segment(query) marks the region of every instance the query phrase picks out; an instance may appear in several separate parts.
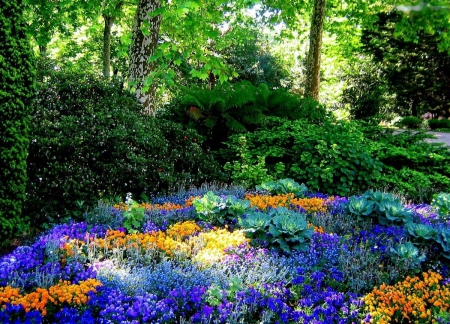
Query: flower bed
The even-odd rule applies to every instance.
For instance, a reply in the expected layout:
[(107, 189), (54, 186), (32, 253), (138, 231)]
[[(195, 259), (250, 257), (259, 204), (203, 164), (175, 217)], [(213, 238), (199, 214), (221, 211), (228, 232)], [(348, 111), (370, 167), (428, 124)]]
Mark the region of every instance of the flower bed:
[(86, 222), (59, 225), (38, 238), (31, 246), (22, 246), (0, 259), (0, 323), (433, 323), (449, 323), (450, 292), (448, 268), (450, 257), (450, 231), (448, 221), (448, 195), (439, 194), (431, 205), (403, 205), (399, 199), (386, 193), (372, 192), (347, 198), (308, 193), (305, 188), (283, 180), (283, 184), (293, 188), (291, 193), (272, 183), (250, 193), (237, 189), (211, 192), (187, 192), (138, 204), (128, 197), (126, 202), (113, 206), (101, 204), (87, 215)]

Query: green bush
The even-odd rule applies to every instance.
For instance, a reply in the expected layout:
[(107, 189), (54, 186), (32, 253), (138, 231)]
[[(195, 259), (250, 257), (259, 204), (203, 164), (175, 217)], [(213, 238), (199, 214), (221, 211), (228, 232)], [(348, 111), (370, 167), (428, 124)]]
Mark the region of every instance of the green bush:
[(367, 142), (372, 156), (384, 164), (383, 172), (380, 176), (377, 182), (377, 187), (384, 190), (397, 191), (403, 194), (407, 199), (411, 199), (418, 202), (430, 201), (434, 193), (441, 191), (450, 192), (450, 150), (446, 147), (441, 145), (425, 143), (424, 139), (431, 136), (422, 132), (413, 133), (409, 132), (394, 135), (380, 127), (360, 127), (368, 140)]
[(446, 119), (439, 120), (437, 119), (431, 119), (427, 121), (428, 127), (431, 129), (450, 129), (450, 120)]
[(421, 131), (413, 133), (409, 132), (405, 132), (394, 135), (390, 132), (380, 127), (361, 127), (360, 129), (364, 132), (372, 156), (384, 164), (383, 171), (377, 181), (377, 187), (384, 190), (397, 191), (405, 196), (405, 198), (419, 202), (430, 201), (434, 193), (441, 191), (450, 192), (450, 151), (447, 147), (436, 144), (430, 144), (423, 141), (430, 136)]
[(302, 98), (283, 89), (271, 90), (265, 83), (255, 86), (247, 81), (242, 81), (235, 84), (227, 84), (218, 85), (212, 89), (197, 87), (183, 88), (184, 94), (169, 105), (159, 113), (160, 117), (180, 123), (196, 130), (206, 138), (205, 147), (214, 151), (224, 147), (222, 143), (226, 141), (230, 135), (254, 130), (266, 122), (267, 116), (274, 116), (293, 120), (302, 118), (314, 123), (321, 123), (328, 115), (324, 106), (309, 98)]
[(28, 133), (31, 109), (30, 103), (34, 93), (34, 84), (35, 72), (32, 52), (25, 31), (25, 22), (22, 17), (23, 9), (21, 2), (0, 0), (0, 41), (0, 150), (0, 235), (2, 239), (0, 246), (6, 243), (7, 238), (13, 235), (21, 234), (26, 228), (26, 220), (22, 212), (22, 206), (25, 199), (26, 173), (26, 163), (29, 140)]
[(421, 119), (418, 118), (414, 116), (405, 116), (407, 117), (403, 117), (397, 124), (402, 127), (405, 127), (409, 129), (415, 129), (419, 128), (420, 124), (422, 123)]
[[(265, 126), (254, 132), (245, 134), (249, 152), (254, 164), (258, 163), (258, 157), (265, 157), (265, 165), (268, 170), (269, 175), (276, 175), (276, 178), (291, 178), (298, 182), (303, 182), (312, 191), (319, 191), (342, 195), (361, 192), (370, 187), (379, 176), (381, 169), (381, 164), (373, 159), (356, 124), (343, 122), (337, 123), (324, 122), (322, 126), (314, 125), (305, 120), (289, 121), (271, 117)], [(240, 152), (239, 136), (231, 136), (228, 144), (232, 152)], [(247, 165), (251, 159), (247, 157)], [(280, 164), (284, 165), (284, 168), (280, 168)], [(230, 152), (223, 151), (224, 155)]]
[(203, 139), (193, 130), (183, 131), (181, 126), (168, 121), (157, 121), (152, 117), (143, 114), (134, 96), (122, 88), (120, 82), (101, 80), (91, 76), (56, 74), (39, 88), (35, 103), (30, 132), (32, 138), (28, 160), (27, 212), (42, 221), (52, 222), (57, 218), (72, 216), (68, 212), (76, 211), (79, 205), (85, 207), (94, 204), (98, 198), (124, 197), (129, 192), (135, 197), (143, 193), (164, 192), (180, 184), (199, 184), (203, 182), (217, 179), (217, 165), (210, 155), (205, 154), (199, 145)]

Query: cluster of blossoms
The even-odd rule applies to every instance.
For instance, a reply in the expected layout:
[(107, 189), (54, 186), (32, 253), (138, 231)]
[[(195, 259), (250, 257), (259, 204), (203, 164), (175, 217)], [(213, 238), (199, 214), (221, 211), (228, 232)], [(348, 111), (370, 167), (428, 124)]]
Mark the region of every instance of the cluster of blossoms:
[(67, 281), (63, 281), (47, 289), (43, 288), (38, 288), (33, 292), (22, 295), (19, 288), (12, 288), (8, 286), (4, 287), (0, 287), (0, 306), (1, 306), (7, 303), (13, 305), (22, 305), (25, 311), (38, 310), (45, 316), (47, 313), (47, 307), (51, 302), (53, 305), (64, 304), (75, 306), (85, 305), (88, 300), (88, 292), (95, 292), (96, 287), (100, 286), (101, 284), (97, 279), (89, 279), (88, 280), (79, 282), (78, 284), (71, 284)]
[(289, 207), (296, 210), (303, 211), (307, 213), (311, 213), (326, 212), (328, 204), (332, 202), (334, 198), (320, 198), (316, 197), (306, 198), (295, 198), (293, 193), (270, 196), (271, 195), (263, 195), (248, 193), (250, 194), (246, 194), (245, 199), (249, 200), (251, 207), (254, 207), (260, 210), (266, 210), (269, 208), (285, 207)]
[(403, 281), (391, 286), (383, 284), (364, 297), (365, 307), (370, 313), (371, 322), (386, 324), (394, 322), (402, 322), (427, 323), (436, 322), (434, 315), (439, 312), (448, 312), (450, 305), (450, 287), (442, 282), (443, 278), (439, 273), (430, 271), (422, 273), (423, 279), (416, 277), (408, 277)]
[[(315, 230), (302, 249), (282, 252), (269, 245), (252, 245), (237, 222), (215, 228), (221, 222), (194, 221), (196, 210), (192, 203), (204, 193), (200, 191), (153, 199), (151, 203), (135, 204), (131, 208), (141, 208), (144, 215), (139, 227), (127, 230), (119, 226), (90, 225), (83, 223), (59, 225), (38, 238), (33, 245), (20, 247), (0, 260), (0, 323), (71, 323), (75, 324), (118, 323), (315, 323), (450, 323), (450, 289), (445, 262), (425, 265), (438, 271), (424, 272), (421, 277), (406, 277), (407, 270), (419, 270), (420, 265), (392, 275), (392, 250), (407, 239), (406, 226), (369, 225), (363, 228), (341, 224), (346, 231), (334, 230), (329, 222), (339, 218), (341, 222), (352, 222), (351, 216), (346, 213), (348, 198), (309, 193), (307, 198), (295, 198), (293, 194), (269, 196), (234, 190), (215, 192), (224, 203), (229, 198), (237, 206), (249, 206), (235, 199), (247, 199), (252, 207), (262, 211), (283, 206), (306, 215), (307, 224)], [(416, 223), (429, 224), (435, 227), (446, 226), (427, 205), (410, 206)], [(131, 195), (125, 203), (109, 207), (115, 222), (130, 209)], [(284, 239), (283, 231), (295, 230), (295, 224), (283, 224), (279, 217), (276, 230), (268, 228), (266, 236), (277, 235)], [(384, 279), (391, 280), (375, 289)], [(254, 224), (265, 219), (255, 217)], [(103, 218), (111, 214), (108, 208)]]

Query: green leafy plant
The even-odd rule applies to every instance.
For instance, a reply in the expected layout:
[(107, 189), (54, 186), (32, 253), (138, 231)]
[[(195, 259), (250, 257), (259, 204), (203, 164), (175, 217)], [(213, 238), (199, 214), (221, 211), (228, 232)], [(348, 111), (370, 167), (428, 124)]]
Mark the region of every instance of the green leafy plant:
[(23, 205), (26, 200), (27, 167), (26, 162), (30, 142), (29, 131), (31, 125), (30, 116), (32, 112), (31, 104), (35, 93), (35, 70), (34, 57), (25, 28), (26, 24), (23, 13), (24, 7), (21, 2), (14, 2), (2, 1), (0, 5), (0, 19), (2, 26), (0, 30), (0, 37), (2, 41), (0, 48), (0, 73), (1, 77), (0, 88), (0, 162), (2, 170), (0, 174), (0, 234), (2, 238), (1, 247), (7, 239), (14, 235), (22, 235), (29, 227), (29, 215), (23, 212)]
[(247, 144), (245, 136), (240, 136), (238, 141), (239, 147), (237, 156), (240, 158), (239, 161), (234, 161), (233, 164), (227, 162), (224, 166), (225, 171), (231, 172), (231, 178), (234, 183), (242, 185), (247, 188), (251, 188), (260, 183), (265, 182), (273, 178), (266, 172), (268, 171), (265, 165), (265, 158), (262, 156), (258, 156), (256, 160), (252, 158), (250, 154), (247, 149)]
[(412, 267), (416, 269), (416, 273), (420, 270), (420, 266), (423, 261), (425, 261), (426, 257), (424, 254), (420, 254), (419, 250), (412, 242), (407, 242), (402, 244), (398, 244), (395, 248), (391, 247), (390, 251), (393, 255), (392, 258), (393, 262), (410, 263)]
[(442, 192), (440, 193), (435, 195), (432, 200), (431, 205), (432, 206), (436, 209), (439, 216), (443, 218), (450, 218), (450, 194), (447, 194)]
[(404, 207), (400, 200), (392, 195), (378, 191), (369, 190), (361, 196), (353, 196), (349, 197), (349, 202), (347, 208), (349, 213), (356, 216), (359, 223), (371, 219), (377, 223), (384, 225), (401, 225), (410, 222), (412, 219), (412, 213)]
[(260, 185), (256, 186), (256, 190), (262, 190), (270, 192), (273, 196), (275, 194), (277, 195), (282, 194), (293, 193), (295, 197), (299, 198), (300, 197), (304, 197), (308, 189), (304, 184), (300, 184), (292, 179), (286, 178), (275, 181), (271, 181), (263, 183)]
[(31, 142), (29, 146), (27, 196), (25, 207), (25, 213), (33, 217), (34, 224), (58, 222), (77, 208), (76, 201), (85, 201), (85, 207), (94, 207), (99, 199), (107, 200), (119, 196), (124, 197), (128, 191), (138, 198), (142, 193), (152, 194), (166, 192), (177, 186), (199, 185), (205, 181), (224, 180), (220, 167), (211, 155), (204, 152), (200, 145), (203, 138), (192, 129), (184, 130), (182, 126), (169, 121), (155, 119), (143, 113), (141, 107), (134, 96), (124, 89), (119, 80), (105, 80), (89, 75), (66, 74), (59, 72), (48, 77), (48, 82), (41, 84), (33, 105), (34, 112), (30, 129)]
[(128, 193), (125, 203), (127, 204), (128, 208), (123, 213), (123, 225), (127, 230), (130, 233), (134, 232), (142, 226), (143, 221), (145, 212), (145, 208), (132, 199), (131, 198), (131, 193)]
[[(325, 121), (321, 126), (315, 125), (303, 120), (289, 121), (276, 118), (269, 118), (267, 123), (257, 131), (245, 134), (249, 159), (255, 161), (258, 156), (265, 157), (265, 164), (268, 174), (277, 178), (290, 178), (303, 183), (312, 191), (319, 191), (344, 196), (352, 192), (356, 193), (369, 188), (374, 181), (378, 178), (382, 165), (371, 157), (365, 146), (363, 138), (355, 123), (347, 123), (343, 122), (333, 123)], [(239, 136), (232, 135), (227, 142), (232, 152), (239, 152)], [(284, 171), (280, 173), (276, 168), (279, 163), (283, 163)]]
[(373, 217), (373, 213), (375, 204), (374, 202), (367, 199), (367, 198), (363, 196), (361, 197), (353, 196), (349, 198), (349, 201), (347, 206), (348, 210), (351, 214), (356, 216), (358, 222), (362, 222), (370, 219)]
[(238, 218), (244, 214), (250, 207), (250, 204), (248, 200), (237, 199), (237, 198), (231, 195), (227, 196), (217, 196), (212, 191), (208, 191), (204, 196), (193, 201), (193, 205), (196, 210), (196, 214), (199, 219), (213, 224), (218, 225), (226, 223), (230, 224), (238, 221)]
[(408, 128), (415, 129), (419, 127), (422, 122), (418, 117), (412, 116), (408, 116), (404, 117), (397, 123), (399, 126)]
[(274, 209), (270, 209), (266, 214), (258, 211), (250, 211), (239, 221), (246, 234), (252, 239), (253, 244), (260, 244), (265, 241), (271, 247), (290, 253), (294, 250), (300, 250), (304, 251), (308, 248), (308, 244), (314, 231), (313, 229), (309, 227), (304, 214), (297, 213), (283, 207), (279, 207)]
[(411, 237), (414, 243), (421, 244), (430, 244), (434, 239), (435, 241), (439, 232), (431, 226), (429, 226), (431, 225), (411, 223), (406, 223), (405, 227), (408, 233)]
[(448, 259), (450, 259), (450, 230), (446, 229), (441, 229), (438, 234), (436, 240), (439, 244), (441, 248), (441, 252), (442, 256)]
[(436, 119), (431, 119), (426, 121), (429, 128), (433, 130), (438, 129), (450, 129), (450, 120), (446, 119), (440, 119), (442, 120)]
[(400, 225), (409, 223), (412, 219), (412, 213), (407, 209), (401, 203), (387, 202), (381, 205), (380, 211), (378, 214), (378, 222), (383, 225)]

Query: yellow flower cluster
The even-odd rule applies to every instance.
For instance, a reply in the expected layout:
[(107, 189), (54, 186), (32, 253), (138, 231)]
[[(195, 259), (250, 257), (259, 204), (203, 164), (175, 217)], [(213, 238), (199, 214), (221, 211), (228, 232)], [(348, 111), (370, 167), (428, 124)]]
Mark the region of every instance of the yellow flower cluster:
[(86, 304), (88, 300), (88, 292), (92, 291), (96, 292), (95, 288), (101, 285), (101, 282), (95, 279), (87, 279), (89, 280), (79, 282), (79, 284), (71, 284), (67, 281), (62, 281), (56, 285), (52, 286), (48, 289), (41, 288), (37, 288), (36, 291), (23, 295), (20, 294), (20, 290), (16, 288), (12, 288), (8, 286), (4, 287), (0, 287), (0, 303), (4, 308), (6, 302), (14, 305), (23, 305), (26, 312), (33, 310), (37, 310), (41, 312), (43, 316), (47, 315), (47, 306), (50, 302), (55, 305), (67, 303), (72, 306), (77, 306)]
[(434, 312), (444, 311), (445, 312), (449, 310), (450, 302), (450, 287), (439, 282), (444, 278), (438, 273), (430, 271), (422, 273), (423, 280), (418, 277), (407, 277), (404, 281), (391, 286), (383, 284), (364, 297), (366, 310), (370, 312), (374, 323), (385, 324), (397, 322), (402, 323), (406, 322), (411, 323), (433, 323), (437, 321), (432, 318)]
[(245, 198), (250, 201), (251, 207), (255, 207), (261, 210), (265, 210), (270, 207), (274, 208), (279, 207), (290, 207), (291, 204), (295, 207), (304, 209), (307, 213), (325, 212), (327, 209), (327, 203), (331, 198), (327, 200), (322, 198), (294, 198), (294, 194), (290, 193), (289, 194), (275, 195), (274, 196), (264, 195), (246, 194)]
[(193, 246), (198, 245), (200, 241), (203, 246), (193, 258), (195, 260), (201, 262), (205, 264), (210, 264), (219, 261), (224, 258), (225, 254), (225, 249), (228, 247), (235, 247), (239, 246), (244, 243), (251, 241), (246, 238), (244, 232), (240, 230), (237, 230), (233, 232), (230, 232), (226, 229), (214, 229), (214, 230), (207, 232), (200, 233), (198, 237), (193, 237), (191, 240)]

